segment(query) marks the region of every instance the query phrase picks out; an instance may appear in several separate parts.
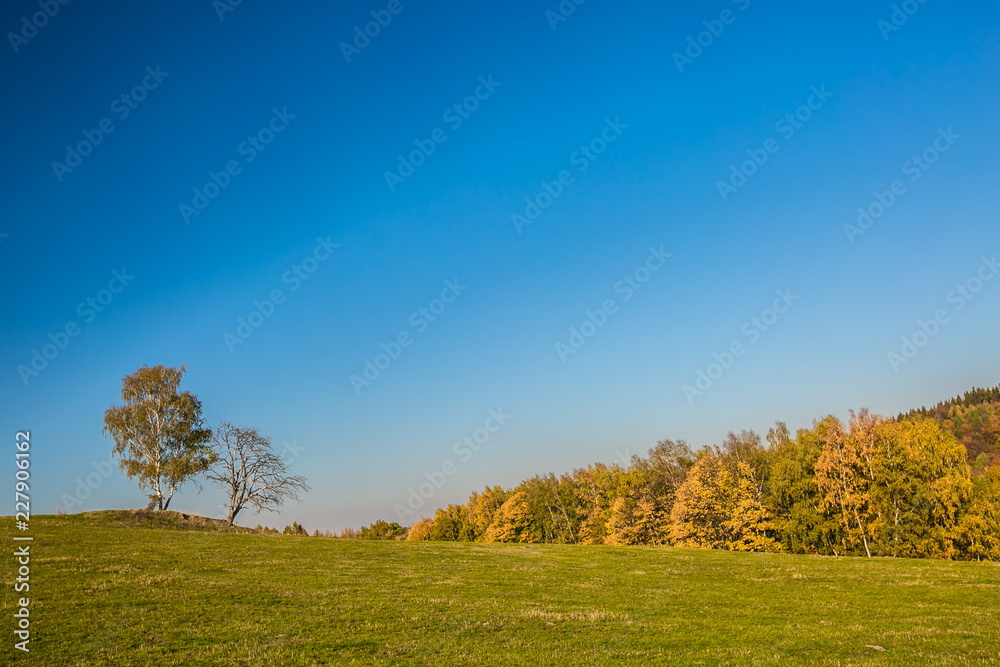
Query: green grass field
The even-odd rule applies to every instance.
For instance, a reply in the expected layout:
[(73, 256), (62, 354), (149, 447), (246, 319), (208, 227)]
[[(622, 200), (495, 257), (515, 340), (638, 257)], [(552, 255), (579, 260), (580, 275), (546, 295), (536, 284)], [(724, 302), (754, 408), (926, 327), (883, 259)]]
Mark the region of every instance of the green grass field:
[[(442, 665), (690, 665), (765, 664), (858, 665), (968, 665), (1000, 664), (1000, 564), (731, 553), (652, 547), (630, 547), (389, 542), (258, 535), (183, 525), (178, 514), (162, 513), (159, 527), (126, 512), (32, 518), (31, 654), (13, 650), (14, 558), (5, 565), (5, 664), (58, 665)], [(7, 519), (0, 534), (11, 545), (13, 519)]]

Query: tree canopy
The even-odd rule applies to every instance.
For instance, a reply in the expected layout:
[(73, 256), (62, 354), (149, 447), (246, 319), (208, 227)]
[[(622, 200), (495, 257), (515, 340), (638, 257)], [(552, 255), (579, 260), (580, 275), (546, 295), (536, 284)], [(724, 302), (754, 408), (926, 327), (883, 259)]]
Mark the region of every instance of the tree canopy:
[(119, 458), (119, 465), (130, 479), (136, 479), (141, 490), (148, 490), (149, 507), (159, 509), (167, 509), (175, 492), (185, 481), (203, 471), (213, 462), (212, 452), (208, 444), (212, 431), (203, 427), (200, 401), (192, 392), (178, 390), (186, 367), (171, 368), (160, 365), (151, 367), (144, 366), (122, 380), (121, 398), (124, 405), (109, 407), (104, 416), (104, 433), (115, 441), (112, 453)]
[(289, 499), (298, 499), (299, 492), (308, 490), (305, 477), (289, 475), (285, 461), (272, 450), (270, 438), (264, 436), (255, 428), (237, 426), (225, 421), (215, 431), (213, 464), (205, 476), (225, 489), (228, 500), (228, 523), (232, 525), (237, 515), (248, 506), (261, 510), (273, 511)]

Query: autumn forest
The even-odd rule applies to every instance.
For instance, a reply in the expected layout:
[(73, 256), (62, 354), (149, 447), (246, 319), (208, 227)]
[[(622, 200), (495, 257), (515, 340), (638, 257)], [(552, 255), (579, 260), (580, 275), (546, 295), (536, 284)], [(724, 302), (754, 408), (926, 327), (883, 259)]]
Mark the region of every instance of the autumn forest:
[(406, 528), (382, 520), (361, 530), (359, 536), (371, 538), (452, 541), (650, 545), (852, 556), (1000, 560), (1000, 386), (990, 389), (975, 389), (957, 398), (891, 418), (877, 416), (864, 409), (852, 414), (847, 424), (830, 415), (793, 434), (780, 422), (763, 438), (751, 431), (730, 434), (722, 444), (695, 451), (682, 441), (661, 440), (643, 457), (634, 456), (628, 465), (594, 464), (564, 475), (546, 474), (529, 478), (513, 488), (489, 487), (471, 496), (465, 505), (450, 505)]

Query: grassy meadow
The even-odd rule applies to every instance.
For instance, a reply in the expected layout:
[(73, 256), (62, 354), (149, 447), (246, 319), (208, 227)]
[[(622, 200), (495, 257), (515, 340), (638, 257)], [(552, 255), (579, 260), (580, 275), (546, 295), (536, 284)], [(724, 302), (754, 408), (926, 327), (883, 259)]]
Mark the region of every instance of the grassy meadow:
[[(106, 512), (32, 518), (31, 654), (14, 651), (10, 631), (3, 652), (10, 664), (74, 666), (109, 665), (415, 665), (720, 665), (753, 664), (866, 665), (985, 665), (1000, 662), (1000, 563), (841, 558), (642, 547), (483, 544), (352, 540), (258, 535), (184, 519), (174, 512)], [(7, 558), (3, 616), (12, 626), (14, 564)], [(10, 545), (13, 520), (5, 520), (0, 531)]]

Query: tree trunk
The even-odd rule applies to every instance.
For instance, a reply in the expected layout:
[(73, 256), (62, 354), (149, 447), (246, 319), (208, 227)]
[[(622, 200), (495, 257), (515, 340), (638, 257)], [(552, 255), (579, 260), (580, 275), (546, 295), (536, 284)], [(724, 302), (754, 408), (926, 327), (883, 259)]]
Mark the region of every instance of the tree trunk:
[(232, 526), (238, 513), (241, 511), (242, 507), (238, 499), (238, 495), (235, 488), (230, 490), (229, 509), (228, 517), (227, 517), (229, 525)]
[(870, 558), (871, 554), (866, 536), (865, 531), (857, 511), (855, 508), (854, 512), (855, 516), (861, 535), (863, 543), (868, 558)]
[[(166, 511), (168, 507), (172, 498), (174, 491), (174, 487), (171, 487), (165, 504), (162, 505), (161, 509)], [(162, 501), (162, 495), (161, 497), (161, 503)]]

